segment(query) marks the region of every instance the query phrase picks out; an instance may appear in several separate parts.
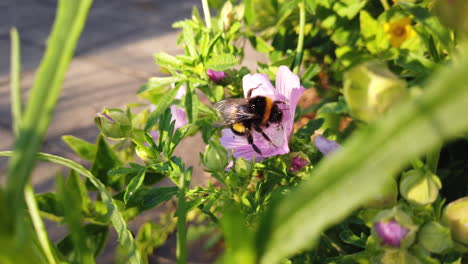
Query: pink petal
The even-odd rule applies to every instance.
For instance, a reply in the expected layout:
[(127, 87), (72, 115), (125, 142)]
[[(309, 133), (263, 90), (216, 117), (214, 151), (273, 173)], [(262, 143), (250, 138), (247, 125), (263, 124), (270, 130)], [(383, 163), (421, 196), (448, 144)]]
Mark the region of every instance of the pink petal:
[(276, 88), (280, 97), (277, 100), (285, 101), (288, 105), (282, 107), (284, 116), (283, 118), (285, 123), (283, 124), (289, 138), (291, 136), (293, 131), (294, 117), (295, 110), (299, 99), (302, 94), (306, 89), (300, 85), (300, 81), (298, 76), (294, 74), (285, 66), (280, 66), (276, 78)]
[(275, 100), (276, 100), (277, 94), (276, 90), (271, 83), (268, 77), (269, 76), (265, 74), (261, 74), (255, 73), (257, 74), (249, 74), (244, 76), (243, 79), (243, 83), (244, 97), (247, 97), (247, 94), (250, 89), (255, 88), (257, 88), (252, 91), (252, 97), (254, 97), (260, 95), (269, 97)]
[(177, 129), (187, 124), (188, 122), (187, 116), (184, 108), (178, 107), (175, 105), (171, 105), (170, 107), (172, 116), (172, 120), (175, 120), (175, 129)]

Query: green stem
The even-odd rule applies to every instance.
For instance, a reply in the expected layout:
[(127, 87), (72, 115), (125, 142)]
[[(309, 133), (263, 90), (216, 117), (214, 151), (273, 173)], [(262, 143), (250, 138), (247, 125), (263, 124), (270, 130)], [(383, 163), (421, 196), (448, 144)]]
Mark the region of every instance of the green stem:
[(47, 233), (46, 229), (40, 215), (39, 209), (38, 209), (34, 194), (34, 191), (30, 183), (25, 188), (25, 201), (29, 210), (33, 225), (37, 235), (40, 244), (48, 261), (48, 263), (53, 264), (57, 263), (52, 251), (49, 239)]
[(300, 21), (300, 29), (297, 48), (296, 49), (296, 55), (293, 72), (296, 74), (298, 74), (300, 67), (302, 59), (303, 53), (304, 38), (305, 30), (305, 24), (306, 18), (305, 5), (304, 0), (303, 0), (299, 3)]
[(11, 108), (13, 124), (13, 128), (15, 136), (18, 136), (21, 122), (22, 109), (21, 98), (20, 75), (21, 71), (21, 63), (20, 42), (19, 35), (17, 30), (14, 26), (10, 31), (11, 43), (11, 61), (10, 59), (11, 67), (10, 77), (11, 95)]
[(342, 255), (346, 255), (346, 252), (338, 245), (340, 244), (335, 243), (329, 236), (324, 233), (321, 233), (322, 238), (323, 238), (336, 250)]
[(438, 163), (440, 155), (441, 147), (440, 145), (439, 145), (426, 155), (426, 165), (429, 169), (431, 172), (436, 173), (437, 171)]
[(180, 177), (179, 182), (178, 204), (177, 213), (178, 220), (177, 221), (177, 249), (176, 247), (177, 263), (180, 264), (187, 264), (187, 239), (186, 235), (187, 231), (186, 226), (186, 204), (185, 200), (186, 190), (186, 178), (187, 172), (183, 172)]
[(208, 0), (201, 0), (202, 2), (202, 6), (205, 20), (206, 26), (209, 30), (211, 27), (211, 17), (208, 2)]
[(387, 1), (388, 0), (380, 0), (381, 3), (384, 9), (385, 10), (391, 9), (390, 8), (390, 7)]

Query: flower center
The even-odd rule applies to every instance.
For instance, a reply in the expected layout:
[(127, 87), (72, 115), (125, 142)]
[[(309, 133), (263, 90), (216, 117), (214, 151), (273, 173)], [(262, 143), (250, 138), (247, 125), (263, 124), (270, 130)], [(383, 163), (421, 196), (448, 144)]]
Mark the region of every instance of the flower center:
[(406, 32), (406, 31), (405, 27), (401, 26), (398, 26), (393, 29), (393, 35), (397, 37), (401, 37), (405, 36)]

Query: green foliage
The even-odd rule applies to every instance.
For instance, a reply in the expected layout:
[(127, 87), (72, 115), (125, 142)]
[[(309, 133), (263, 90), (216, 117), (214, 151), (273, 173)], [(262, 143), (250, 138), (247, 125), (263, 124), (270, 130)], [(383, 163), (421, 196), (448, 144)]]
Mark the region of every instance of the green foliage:
[[(80, 157), (90, 162), (90, 170), (64, 158), (36, 152), (48, 123), (47, 110), (53, 109), (63, 75), (84, 19), (86, 5), (75, 5), (67, 19), (62, 2), (59, 6), (59, 23), (51, 38), (54, 48), (65, 51), (57, 57), (48, 53), (39, 73), (36, 87), (52, 83), (52, 97), (44, 99), (45, 90), (34, 87), (37, 98), (28, 103), (22, 116), (18, 97), (13, 97), (14, 126), (18, 133), (17, 155), (12, 159), (6, 190), (0, 189), (1, 209), (10, 208), (11, 215), (0, 228), (0, 242), (10, 242), (12, 228), (23, 222), (21, 230), (31, 240), (19, 262), (35, 257), (49, 262), (94, 263), (97, 256), (106, 245), (110, 224), (117, 230), (120, 246), (117, 263), (147, 263), (154, 250), (165, 243), (171, 233), (176, 232), (176, 255), (178, 263), (187, 263), (189, 256), (190, 225), (196, 223), (204, 225), (208, 244), (225, 243), (225, 249), (219, 260), (224, 263), (386, 263), (461, 263), (467, 258), (464, 246), (459, 244), (460, 230), (458, 223), (447, 227), (441, 219), (445, 204), (468, 194), (465, 168), (468, 122), (460, 116), (468, 112), (466, 77), (468, 73), (467, 44), (458, 28), (446, 28), (430, 10), (431, 1), (407, 1), (317, 0), (254, 0), (234, 1), (202, 0), (204, 18), (195, 7), (191, 17), (173, 24), (181, 32), (178, 41), (184, 52), (177, 55), (161, 52), (154, 55), (155, 61), (167, 76), (150, 78), (138, 91), (138, 96), (152, 105), (129, 106), (125, 109), (106, 109), (95, 119), (101, 134), (94, 145), (71, 135), (62, 137), (67, 145)], [(266, 54), (268, 62), (257, 64), (257, 72), (265, 74), (273, 81), (279, 66), (286, 65), (300, 76), (302, 86), (308, 89), (295, 112), (295, 128), (289, 140), (290, 153), (260, 158), (233, 157), (219, 139), (222, 132), (213, 125), (220, 118), (211, 105), (225, 98), (243, 98), (243, 77), (252, 72), (242, 64), (247, 41), (256, 52)], [(57, 191), (34, 195), (32, 189), (23, 190), (35, 158), (60, 164), (71, 169), (68, 177), (57, 175)], [(193, 171), (175, 151), (185, 138), (199, 133), (207, 146), (204, 153), (198, 153), (201, 162), (211, 177), (204, 186), (190, 185)], [(375, 229), (375, 222), (393, 220), (411, 223), (411, 236), (402, 238), (400, 248), (390, 247)], [(50, 242), (39, 216), (67, 225), (68, 235), (55, 246)], [(135, 240), (126, 224), (142, 213), (156, 208), (161, 214), (158, 220), (141, 224)], [(19, 52), (17, 35), (12, 30), (12, 92), (18, 93)], [(322, 154), (313, 142), (315, 134), (322, 134), (340, 146), (332, 154)], [(64, 34), (66, 26), (73, 29), (73, 35), (61, 43), (57, 36)], [(218, 80), (208, 76), (207, 70), (224, 71), (224, 77)], [(10, 263), (11, 251), (0, 251), (0, 262)], [(32, 121), (30, 111), (41, 113), (42, 106), (45, 114)], [(23, 194), (30, 213), (26, 220), (23, 203)], [(166, 178), (173, 182), (171, 186), (158, 185)], [(99, 197), (93, 201), (89, 193), (97, 190)], [(0, 156), (12, 156), (14, 152), (0, 152)], [(20, 169), (15, 177), (11, 173), (13, 168)], [(208, 7), (218, 9), (214, 17)]]

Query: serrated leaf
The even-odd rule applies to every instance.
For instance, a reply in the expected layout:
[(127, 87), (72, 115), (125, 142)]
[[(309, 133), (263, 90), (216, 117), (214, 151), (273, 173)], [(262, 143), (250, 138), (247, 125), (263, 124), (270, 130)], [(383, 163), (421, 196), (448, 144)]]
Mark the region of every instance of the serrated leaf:
[(170, 199), (175, 195), (176, 195), (178, 191), (178, 187), (156, 187), (145, 192), (142, 198), (141, 205), (140, 209), (145, 210), (147, 210), (152, 208)]
[(186, 49), (189, 51), (190, 56), (195, 57), (199, 56), (196, 48), (195, 40), (192, 27), (186, 22), (182, 24), (183, 32), (183, 37)]
[(198, 108), (199, 110), (198, 103), (199, 105), (198, 97), (193, 87), (188, 85), (186, 91), (187, 89), (187, 93), (185, 97), (185, 107), (188, 121), (192, 124), (196, 122), (198, 115)]
[(77, 154), (82, 158), (86, 160), (91, 161), (95, 159), (96, 150), (97, 150), (96, 146), (86, 141), (70, 135), (65, 135), (67, 136), (62, 136), (62, 140)]
[[(158, 92), (157, 89), (163, 87), (169, 86), (172, 84), (174, 84), (182, 81), (185, 80), (185, 77), (181, 75), (176, 75), (178, 76), (162, 77), (153, 77), (149, 79), (147, 84), (142, 86), (137, 92), (139, 94), (149, 92), (154, 92), (154, 91)], [(166, 90), (162, 91), (158, 91), (163, 94)]]
[(210, 69), (217, 71), (222, 71), (227, 70), (237, 65), (238, 64), (238, 60), (234, 55), (230, 54), (223, 54), (219, 55), (215, 55), (208, 60), (205, 65), (205, 68)]
[(81, 227), (83, 234), (84, 239), (82, 243), (87, 246), (91, 255), (92, 259), (88, 262), (82, 262), (83, 260), (77, 251), (77, 246), (72, 241), (72, 237), (69, 235), (67, 236), (58, 243), (57, 247), (61, 254), (66, 258), (68, 262), (73, 263), (95, 263), (94, 257), (97, 257), (106, 244), (108, 237), (108, 230), (107, 226), (98, 225), (92, 224), (88, 224)]
[(70, 173), (68, 178), (66, 182), (66, 186), (68, 189), (72, 189), (76, 191), (78, 196), (80, 200), (81, 209), (84, 214), (89, 213), (89, 206), (91, 205), (91, 201), (84, 183), (80, 177), (76, 172), (72, 170)]
[(111, 182), (110, 178), (108, 174), (108, 171), (114, 168), (122, 166), (122, 163), (114, 152), (109, 146), (106, 142), (103, 136), (99, 136), (98, 140), (96, 145), (97, 149), (95, 158), (91, 168), (91, 173), (103, 182), (107, 186), (113, 185), (115, 187), (115, 182)]
[(156, 63), (163, 67), (167, 68), (180, 69), (183, 65), (183, 63), (177, 58), (164, 52), (161, 52), (154, 55), (156, 62)]

